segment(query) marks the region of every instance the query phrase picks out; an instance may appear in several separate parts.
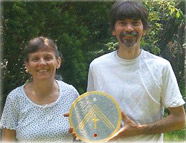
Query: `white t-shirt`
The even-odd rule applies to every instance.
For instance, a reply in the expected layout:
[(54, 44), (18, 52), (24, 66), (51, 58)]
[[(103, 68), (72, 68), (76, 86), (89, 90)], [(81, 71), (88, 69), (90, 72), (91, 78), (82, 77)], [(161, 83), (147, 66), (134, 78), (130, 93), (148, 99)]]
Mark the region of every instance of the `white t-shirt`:
[[(92, 61), (90, 65), (88, 79), (88, 84), (87, 91), (103, 91), (113, 96), (119, 104), (121, 109), (127, 116), (133, 120), (138, 124), (151, 123), (162, 118), (164, 113), (164, 108), (181, 106), (185, 103), (180, 93), (174, 73), (169, 62), (162, 58), (149, 53), (141, 49), (141, 54), (137, 58), (130, 60), (126, 60), (119, 58), (116, 51), (110, 53), (102, 56)], [(121, 141), (139, 141), (143, 142), (147, 141), (154, 142), (163, 142), (163, 134), (157, 134), (153, 135), (142, 135), (134, 137), (129, 137)]]
[(11, 129), (16, 130), (16, 137), (19, 142), (36, 142), (40, 141), (45, 142), (50, 142), (59, 141), (63, 142), (68, 141), (72, 141), (72, 135), (68, 133), (69, 125), (68, 117), (63, 116), (64, 113), (68, 113), (71, 106), (73, 102), (79, 95), (77, 91), (74, 87), (63, 82), (57, 80), (59, 88), (59, 95), (58, 99), (54, 102), (46, 105), (40, 105), (36, 104), (29, 99), (26, 95), (24, 89), (25, 84), (11, 91), (6, 100), (6, 102), (2, 116), (1, 120), (1, 124), (3, 128)]

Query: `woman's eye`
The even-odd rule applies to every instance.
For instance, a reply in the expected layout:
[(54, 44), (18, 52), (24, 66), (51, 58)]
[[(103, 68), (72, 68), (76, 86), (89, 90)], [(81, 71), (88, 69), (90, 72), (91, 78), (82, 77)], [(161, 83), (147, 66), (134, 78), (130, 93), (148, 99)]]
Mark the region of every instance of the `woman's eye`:
[(40, 59), (38, 58), (32, 58), (31, 61), (38, 61)]

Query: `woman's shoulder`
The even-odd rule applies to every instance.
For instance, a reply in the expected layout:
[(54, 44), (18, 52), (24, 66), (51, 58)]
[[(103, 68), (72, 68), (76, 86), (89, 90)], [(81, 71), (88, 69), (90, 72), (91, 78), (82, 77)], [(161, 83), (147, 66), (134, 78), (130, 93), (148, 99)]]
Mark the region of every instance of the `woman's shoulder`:
[(22, 86), (17, 87), (14, 89), (7, 95), (6, 100), (6, 104), (10, 105), (10, 104), (14, 106), (12, 107), (18, 107), (20, 102), (21, 103), (23, 104), (23, 100), (26, 99), (24, 97), (24, 93), (23, 89), (24, 85), (20, 85)]
[(64, 91), (65, 90), (75, 90), (76, 91), (75, 87), (72, 85), (65, 82), (61, 80), (56, 80), (60, 88), (60, 89)]
[(8, 95), (9, 98), (17, 98), (21, 96), (23, 96), (24, 92), (23, 94), (23, 86), (25, 85), (22, 85), (17, 87), (11, 91), (10, 92)]

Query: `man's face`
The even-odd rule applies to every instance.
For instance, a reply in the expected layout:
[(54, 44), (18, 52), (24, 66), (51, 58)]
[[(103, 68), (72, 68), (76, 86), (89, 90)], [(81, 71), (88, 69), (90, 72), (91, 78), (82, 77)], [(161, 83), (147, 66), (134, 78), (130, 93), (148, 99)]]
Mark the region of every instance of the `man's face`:
[(118, 40), (120, 46), (123, 46), (129, 48), (135, 47), (139, 47), (140, 45), (140, 41), (142, 37), (143, 36), (144, 36), (146, 32), (143, 27), (142, 21), (139, 19), (125, 19), (123, 20), (118, 20), (116, 21), (114, 31), (113, 29), (112, 33), (114, 37), (115, 35)]

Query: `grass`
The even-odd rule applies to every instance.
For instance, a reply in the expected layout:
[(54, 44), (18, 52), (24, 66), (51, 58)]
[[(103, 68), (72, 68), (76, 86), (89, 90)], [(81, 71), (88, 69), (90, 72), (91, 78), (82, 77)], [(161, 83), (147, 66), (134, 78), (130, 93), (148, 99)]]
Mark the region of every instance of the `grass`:
[(165, 143), (168, 142), (186, 142), (186, 126), (184, 129), (176, 131), (168, 132), (169, 133), (164, 133), (164, 141)]

